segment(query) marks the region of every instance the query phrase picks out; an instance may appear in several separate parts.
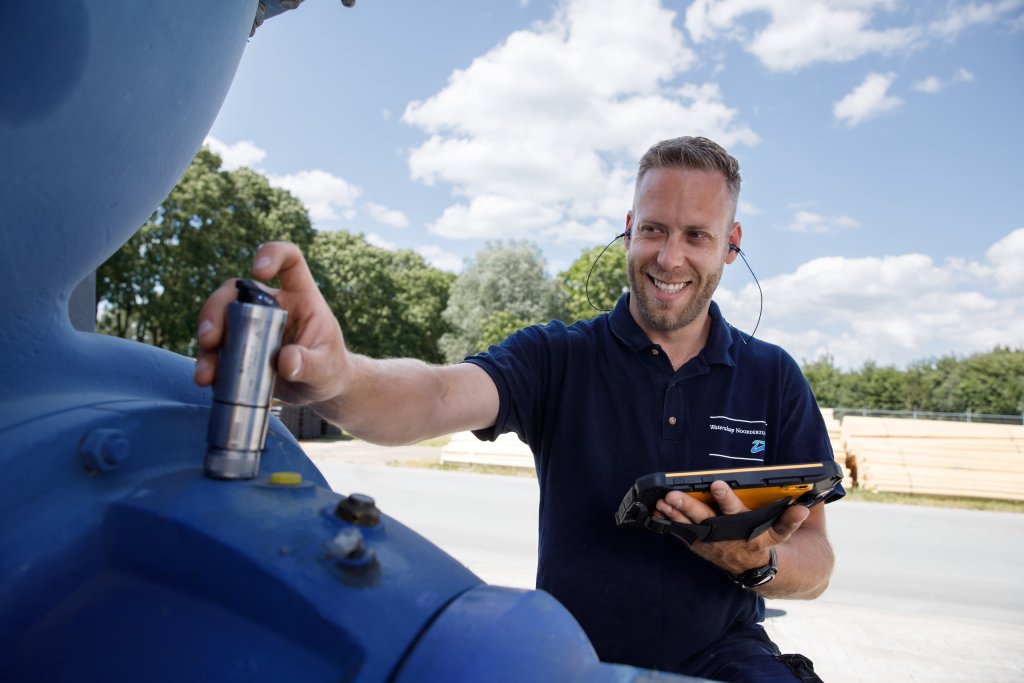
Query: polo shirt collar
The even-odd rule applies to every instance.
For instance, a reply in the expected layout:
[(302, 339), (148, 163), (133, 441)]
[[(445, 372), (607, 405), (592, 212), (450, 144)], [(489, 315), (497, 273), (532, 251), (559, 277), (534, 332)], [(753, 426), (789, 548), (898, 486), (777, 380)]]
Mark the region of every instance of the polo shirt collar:
[[(733, 329), (724, 319), (717, 304), (712, 300), (709, 309), (711, 328), (707, 343), (699, 355), (707, 364), (723, 364), (729, 366), (735, 366)], [(609, 325), (616, 338), (631, 351), (636, 352), (649, 350), (654, 345), (633, 318), (629, 308), (630, 292), (625, 292), (609, 315)]]

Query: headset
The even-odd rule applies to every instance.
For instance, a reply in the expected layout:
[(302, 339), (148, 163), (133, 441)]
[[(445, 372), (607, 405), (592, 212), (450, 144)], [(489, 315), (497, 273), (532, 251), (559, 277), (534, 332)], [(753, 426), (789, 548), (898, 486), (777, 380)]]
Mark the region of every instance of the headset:
[[(728, 246), (729, 252), (736, 252), (741, 258), (748, 269), (759, 291), (759, 311), (757, 320), (753, 332), (748, 335), (748, 339), (744, 340), (741, 333), (740, 338), (745, 344), (751, 339), (753, 339), (760, 324), (763, 312), (764, 297), (762, 289), (757, 277), (746, 258), (745, 254), (737, 244), (730, 242)], [(585, 292), (587, 300), (591, 307), (600, 312), (608, 312), (612, 309), (604, 309), (600, 308), (594, 304), (589, 295), (589, 283), (594, 270), (598, 262), (607, 250), (619, 239), (631, 236), (631, 228), (627, 228), (626, 230), (616, 236), (607, 244), (594, 261), (589, 271), (585, 285)]]

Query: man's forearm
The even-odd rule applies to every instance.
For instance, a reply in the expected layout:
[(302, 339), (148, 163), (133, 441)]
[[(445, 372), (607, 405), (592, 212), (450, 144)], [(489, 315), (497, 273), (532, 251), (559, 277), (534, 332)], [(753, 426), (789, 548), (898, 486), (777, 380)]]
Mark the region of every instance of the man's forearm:
[(813, 599), (819, 597), (828, 586), (834, 565), (834, 553), (825, 533), (819, 529), (802, 527), (783, 543), (776, 546), (778, 571), (774, 580), (756, 589), (763, 597), (785, 599)]
[(380, 445), (404, 445), (456, 431), (487, 426), (487, 397), (472, 398), (487, 390), (480, 382), (491, 383), (487, 375), (477, 369), (480, 376), (473, 376), (473, 370), (456, 366), (434, 366), (415, 359), (375, 359), (353, 354), (351, 358), (350, 372), (342, 392), (330, 399), (313, 406), (316, 411), (352, 435)]

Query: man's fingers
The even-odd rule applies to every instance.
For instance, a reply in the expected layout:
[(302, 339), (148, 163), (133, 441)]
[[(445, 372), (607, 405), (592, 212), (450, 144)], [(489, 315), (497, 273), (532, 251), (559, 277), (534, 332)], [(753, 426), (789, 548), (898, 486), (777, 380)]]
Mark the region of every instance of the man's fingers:
[(729, 485), (722, 481), (716, 481), (712, 483), (710, 488), (713, 500), (722, 514), (735, 514), (748, 511), (749, 509), (738, 497)]
[(225, 282), (222, 286), (212, 293), (200, 310), (197, 329), (197, 340), (200, 350), (216, 350), (221, 343), (224, 325), (225, 312), (229, 303), (237, 299), (236, 279), (232, 279)]
[(771, 527), (770, 532), (773, 538), (773, 544), (781, 543), (788, 539), (803, 523), (810, 514), (810, 509), (803, 505), (794, 504), (789, 506)]
[(714, 511), (708, 506), (689, 495), (678, 491), (670, 491), (664, 498), (657, 502), (656, 510), (672, 521), (679, 523), (699, 523), (706, 519), (715, 515)]
[(282, 379), (289, 382), (302, 382), (304, 378), (303, 367), (304, 363), (302, 347), (294, 344), (290, 344), (282, 347), (278, 353), (277, 362), (277, 368), (278, 376)]
[(281, 290), (297, 293), (316, 291), (317, 287), (310, 270), (299, 248), (294, 244), (287, 242), (271, 242), (263, 245), (259, 248), (254, 258), (252, 273), (255, 278), (265, 281), (278, 276), (281, 286)]

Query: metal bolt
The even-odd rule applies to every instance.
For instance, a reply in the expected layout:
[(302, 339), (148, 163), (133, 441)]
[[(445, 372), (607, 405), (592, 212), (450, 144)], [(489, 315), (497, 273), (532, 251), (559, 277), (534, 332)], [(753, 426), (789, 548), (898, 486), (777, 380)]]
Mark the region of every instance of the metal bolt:
[(341, 0), (344, 7), (350, 8), (354, 6), (356, 2), (356, 0)]
[(327, 555), (335, 561), (336, 565), (342, 569), (364, 571), (374, 566), (376, 562), (376, 556), (374, 550), (364, 547), (362, 534), (356, 529), (349, 528), (340, 532), (327, 543)]
[(79, 446), (79, 452), (86, 469), (91, 472), (104, 472), (114, 470), (127, 460), (130, 453), (130, 444), (123, 431), (117, 429), (103, 428), (93, 430), (84, 436)]
[(354, 493), (340, 500), (335, 510), (335, 515), (356, 525), (369, 527), (377, 525), (380, 521), (380, 513), (373, 498), (364, 494)]
[(338, 533), (333, 539), (328, 542), (327, 547), (329, 556), (340, 559), (356, 557), (363, 552), (363, 541), (361, 533), (357, 529), (348, 528)]

